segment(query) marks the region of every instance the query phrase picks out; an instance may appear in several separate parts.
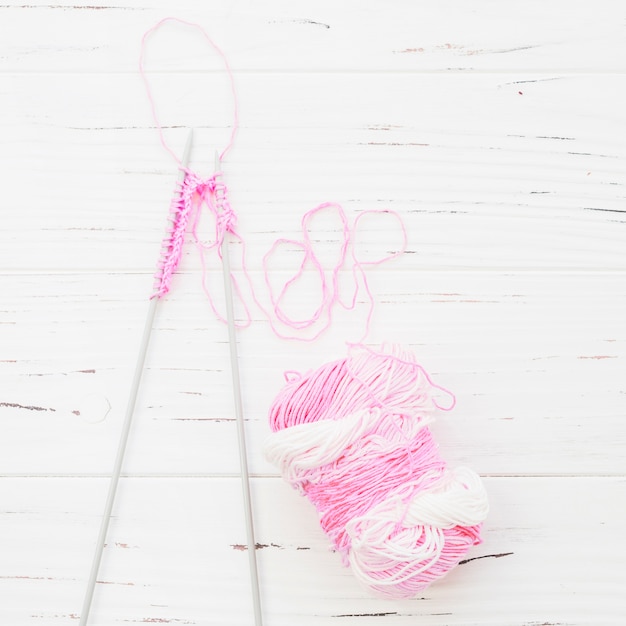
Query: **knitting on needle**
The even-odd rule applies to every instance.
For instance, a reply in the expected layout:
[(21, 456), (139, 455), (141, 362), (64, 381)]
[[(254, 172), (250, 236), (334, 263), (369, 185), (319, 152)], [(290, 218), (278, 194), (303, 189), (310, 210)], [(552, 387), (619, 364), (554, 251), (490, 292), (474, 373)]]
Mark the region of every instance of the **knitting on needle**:
[[(96, 545), (80, 618), (79, 626), (87, 626), (96, 583), (107, 535), (108, 529), (129, 437), (137, 397), (142, 375), (157, 306), (161, 295), (158, 294), (151, 298), (136, 363), (121, 434), (119, 441), (98, 537)], [(194, 130), (190, 130), (185, 147), (178, 177), (178, 185), (182, 184), (189, 161)], [(163, 255), (168, 254), (168, 250), (164, 250)]]

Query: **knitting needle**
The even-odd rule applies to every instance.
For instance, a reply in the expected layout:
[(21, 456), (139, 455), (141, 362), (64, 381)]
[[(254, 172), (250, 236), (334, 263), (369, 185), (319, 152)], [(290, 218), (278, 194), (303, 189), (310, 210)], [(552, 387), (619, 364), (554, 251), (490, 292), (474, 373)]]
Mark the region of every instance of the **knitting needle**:
[[(100, 528), (80, 618), (79, 626), (87, 626), (96, 583), (107, 535), (109, 525), (127, 445), (137, 397), (143, 371), (159, 297), (155, 296), (151, 299), (145, 323), (129, 396), (124, 420), (119, 442)], [(193, 134), (193, 130), (190, 130), (186, 143), (177, 180), (179, 184), (183, 182), (185, 177), (185, 169), (188, 165), (190, 156)]]
[[(250, 487), (250, 479), (247, 460), (247, 451), (242, 402), (242, 398), (234, 313), (232, 282), (228, 244), (229, 233), (226, 232), (222, 241), (221, 251), (227, 324), (229, 341), (231, 371), (237, 430), (243, 498), (250, 577), (255, 622), (255, 626), (262, 626), (262, 618), (258, 572)], [(216, 176), (221, 176), (221, 166), (219, 154), (216, 150), (215, 157), (215, 170)]]

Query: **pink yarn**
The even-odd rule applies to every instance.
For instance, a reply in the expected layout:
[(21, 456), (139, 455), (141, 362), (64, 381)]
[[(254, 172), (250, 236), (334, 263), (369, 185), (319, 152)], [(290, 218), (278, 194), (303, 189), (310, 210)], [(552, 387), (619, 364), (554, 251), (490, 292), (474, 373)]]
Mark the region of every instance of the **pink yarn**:
[[(227, 232), (232, 233), (237, 239), (242, 240), (235, 229), (237, 219), (228, 200), (227, 189), (222, 180), (223, 172), (216, 172), (209, 178), (205, 180), (189, 169), (185, 169), (185, 178), (177, 189), (170, 207), (170, 220), (172, 224), (163, 242), (161, 258), (157, 266), (154, 291), (151, 297), (163, 297), (169, 290), (172, 277), (180, 262), (188, 223), (192, 223), (192, 236), (199, 252), (203, 269), (203, 288), (217, 317), (225, 322), (225, 318), (217, 311), (212, 298), (206, 287), (205, 260), (205, 252), (215, 250), (221, 257), (221, 244)], [(139, 69), (148, 97), (154, 122), (158, 130), (160, 143), (179, 165), (182, 161), (167, 143), (165, 139), (150, 85), (145, 70), (145, 58), (148, 39), (158, 30), (167, 24), (177, 24), (197, 31), (222, 60), (229, 80), (233, 99), (233, 123), (228, 143), (219, 155), (220, 162), (233, 145), (239, 125), (238, 103), (233, 74), (225, 54), (199, 24), (173, 17), (165, 17), (143, 34), (140, 48)], [(207, 207), (210, 214), (215, 218), (215, 239), (207, 244), (200, 241), (197, 232), (202, 205)], [(235, 291), (240, 295), (240, 290), (236, 280), (232, 277)], [(246, 308), (247, 322), (238, 326), (245, 326), (249, 324), (250, 316)]]
[(160, 298), (168, 293), (173, 275), (179, 265), (185, 240), (185, 235), (193, 207), (191, 200), (195, 192), (195, 186), (186, 175), (184, 179), (177, 188), (170, 205), (170, 217), (171, 227), (163, 240), (161, 257), (157, 265), (157, 270), (155, 275), (154, 292), (150, 298)]
[[(486, 494), (478, 476), (465, 468), (450, 469), (439, 455), (435, 441), (427, 427), (434, 409), (450, 410), (454, 405), (454, 396), (434, 383), (412, 355), (396, 349), (378, 351), (354, 345), (348, 358), (330, 363), (303, 376), (289, 371), (286, 385), (270, 409), (271, 436), (266, 447), (267, 456), (278, 466), (286, 479), (315, 505), (322, 526), (346, 565), (350, 566), (362, 584), (386, 597), (411, 597), (455, 566), (473, 545), (480, 543), (480, 529), (488, 509)], [(253, 300), (265, 314), (278, 337), (313, 341), (329, 328), (336, 306), (354, 310), (362, 288), (368, 307), (364, 336), (368, 334), (374, 301), (364, 268), (386, 262), (405, 252), (407, 235), (399, 215), (391, 211), (364, 211), (351, 223), (340, 205), (323, 203), (302, 216), (302, 240), (277, 239), (262, 261), (270, 303), (269, 309), (258, 301), (247, 269), (245, 243), (236, 230), (237, 216), (231, 207), (221, 171), (204, 180), (187, 168), (171, 205), (171, 228), (164, 242), (162, 259), (156, 272), (154, 298), (166, 295), (179, 262), (188, 228), (199, 252), (203, 274), (202, 286), (217, 317), (225, 321), (215, 306), (206, 282), (206, 255), (214, 251), (221, 259), (221, 247), (228, 232), (241, 243), (241, 268)], [(398, 221), (403, 241), (397, 250), (374, 260), (362, 260), (357, 251), (358, 228), (365, 215), (388, 214)], [(238, 127), (238, 107), (233, 75), (224, 53), (199, 25), (168, 17), (147, 31), (141, 42), (140, 69), (162, 145), (180, 165), (180, 159), (166, 143), (144, 68), (145, 45), (152, 32), (171, 21), (197, 30), (222, 59), (230, 81), (234, 101), (233, 124), (228, 145), (221, 152), (220, 161), (233, 144)], [(310, 222), (317, 213), (328, 210), (337, 211), (341, 225), (339, 252), (330, 268), (316, 255), (310, 234)], [(320, 301), (311, 317), (295, 319), (284, 311), (285, 298), (307, 269), (313, 269), (320, 281)], [(271, 286), (268, 264), (273, 253), (283, 244), (302, 251), (302, 262), (294, 274), (275, 292)], [(213, 238), (208, 242), (201, 241), (198, 232), (202, 214), (208, 214), (215, 222)], [(342, 270), (352, 273), (353, 287), (350, 298), (341, 297), (339, 275)], [(231, 273), (234, 289), (245, 309), (245, 321), (238, 326), (248, 326), (252, 319), (236, 278)], [(441, 405), (435, 397), (442, 393), (450, 398), (449, 406)]]
[(455, 566), (473, 545), (480, 543), (480, 528), (487, 509), (486, 497), (479, 480), (468, 469), (450, 470), (438, 453), (436, 444), (427, 426), (433, 409), (438, 406), (432, 393), (446, 391), (432, 383), (424, 369), (409, 355), (398, 351), (375, 351), (362, 346), (353, 348), (348, 358), (329, 363), (301, 377), (290, 373), (287, 385), (276, 397), (268, 416), (273, 433), (267, 442), (266, 451), (268, 458), (280, 467), (284, 477), (313, 503), (318, 512), (321, 525), (346, 565), (351, 565), (360, 581), (378, 594), (390, 597), (411, 597)]
[(173, 17), (165, 17), (144, 33), (141, 41), (139, 61), (139, 72), (147, 92), (153, 119), (158, 130), (161, 144), (170, 155), (180, 164), (181, 160), (164, 139), (163, 129), (158, 116), (156, 106), (148, 79), (145, 72), (145, 61), (147, 42), (154, 33), (166, 24), (178, 24), (196, 30), (207, 42), (212, 49), (216, 52), (223, 62), (230, 84), (233, 101), (233, 122), (229, 142), (219, 155), (220, 162), (233, 145), (239, 126), (238, 100), (232, 70), (226, 56), (222, 50), (199, 24)]
[[(254, 302), (268, 321), (271, 329), (277, 337), (311, 342), (320, 337), (331, 326), (333, 314), (338, 306), (346, 310), (355, 309), (361, 290), (365, 292), (364, 298), (368, 307), (362, 340), (368, 335), (375, 302), (367, 280), (366, 267), (384, 263), (402, 254), (406, 248), (407, 240), (405, 228), (399, 214), (389, 210), (367, 210), (359, 213), (352, 224), (339, 204), (325, 202), (305, 213), (301, 220), (302, 240), (280, 238), (275, 241), (263, 258), (263, 274), (269, 297), (269, 306), (263, 303), (254, 288), (246, 262), (246, 246), (244, 240), (235, 230), (236, 216), (228, 200), (226, 187), (220, 171), (204, 181), (191, 170), (185, 170), (185, 179), (171, 204), (172, 227), (164, 240), (162, 257), (157, 270), (154, 297), (163, 297), (168, 291), (172, 276), (179, 264), (187, 228), (191, 223), (191, 234), (200, 258), (202, 273), (202, 287), (217, 318), (225, 323), (225, 317), (217, 309), (207, 285), (207, 255), (216, 250), (221, 259), (221, 245), (227, 231), (241, 243), (241, 274), (250, 294), (249, 299)], [(139, 67), (161, 143), (179, 165), (181, 160), (166, 142), (145, 68), (146, 46), (154, 32), (166, 25), (176, 25), (193, 29), (201, 35), (222, 61), (230, 83), (233, 101), (233, 121), (229, 141), (219, 156), (220, 162), (233, 145), (239, 126), (238, 101), (233, 74), (225, 54), (200, 25), (170, 16), (161, 20), (144, 34), (141, 43)], [(356, 248), (360, 222), (365, 216), (388, 215), (398, 222), (401, 238), (399, 249), (373, 261), (360, 260)], [(311, 223), (315, 216), (326, 211), (337, 211), (341, 225), (341, 237), (336, 261), (330, 266), (316, 254), (310, 235)], [(320, 299), (313, 313), (308, 317), (297, 320), (286, 313), (284, 303), (287, 295), (308, 269), (313, 269), (320, 283)], [(285, 245), (302, 250), (302, 261), (295, 273), (275, 293), (270, 278), (269, 261), (278, 248)], [(203, 206), (207, 208), (210, 217), (215, 220), (215, 237), (207, 243), (200, 240), (198, 230)], [(246, 328), (251, 322), (250, 308), (235, 274), (231, 273), (234, 290), (244, 311), (244, 321), (235, 323), (238, 328)], [(339, 277), (342, 270), (350, 273), (352, 277), (351, 297), (347, 298), (341, 294)]]
[[(271, 305), (269, 310), (261, 304), (255, 295), (255, 301), (267, 318), (275, 335), (283, 339), (293, 339), (310, 342), (314, 341), (330, 328), (333, 314), (338, 307), (348, 310), (354, 310), (362, 289), (365, 293), (368, 309), (363, 334), (359, 341), (363, 341), (368, 334), (374, 309), (375, 300), (370, 288), (365, 270), (367, 266), (379, 265), (397, 257), (405, 252), (407, 243), (406, 231), (401, 218), (396, 212), (389, 210), (369, 210), (359, 213), (352, 224), (341, 205), (330, 202), (325, 202), (305, 213), (301, 220), (302, 240), (280, 238), (275, 241), (263, 258), (263, 273)], [(359, 260), (356, 249), (359, 223), (365, 216), (386, 215), (393, 217), (398, 223), (401, 236), (401, 243), (397, 250), (372, 261)], [(311, 316), (295, 320), (284, 311), (283, 302), (289, 290), (295, 287), (307, 269), (313, 269), (320, 283), (320, 298), (317, 308)], [(315, 252), (310, 234), (311, 222), (316, 215), (335, 210), (340, 221), (341, 235), (334, 263), (329, 266)], [(269, 261), (278, 248), (284, 245), (302, 249), (302, 259), (296, 272), (284, 282), (277, 294), (273, 290), (270, 279)], [(351, 298), (345, 302), (340, 289), (340, 273), (343, 269), (352, 275)], [(290, 331), (306, 331), (311, 330), (308, 335), (294, 333)]]
[[(214, 250), (221, 259), (221, 244), (228, 232), (241, 242), (242, 240), (236, 230), (237, 217), (228, 200), (228, 190), (222, 179), (222, 172), (217, 172), (207, 179), (202, 179), (190, 170), (184, 170), (185, 176), (178, 188), (172, 201), (170, 219), (173, 225), (163, 241), (162, 250), (163, 254), (157, 266), (153, 297), (161, 297), (168, 293), (173, 275), (180, 261), (187, 228), (191, 223), (191, 234), (199, 254), (203, 270), (203, 289), (215, 314), (221, 321), (227, 322), (217, 309), (210, 292), (206, 286), (206, 254)], [(201, 241), (198, 234), (199, 224), (203, 205), (214, 220), (214, 235), (212, 240), (208, 242)], [(245, 321), (236, 325), (244, 328), (250, 324), (251, 316), (244, 301)], [(234, 290), (243, 302), (240, 286), (236, 278), (232, 276)]]

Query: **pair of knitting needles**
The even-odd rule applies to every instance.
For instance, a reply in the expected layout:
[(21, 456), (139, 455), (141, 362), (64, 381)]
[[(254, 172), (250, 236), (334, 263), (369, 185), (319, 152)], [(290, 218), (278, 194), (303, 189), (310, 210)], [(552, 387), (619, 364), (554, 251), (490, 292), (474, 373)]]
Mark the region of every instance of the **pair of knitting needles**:
[[(230, 359), (234, 404), (237, 428), (248, 556), (255, 626), (262, 626), (262, 617), (251, 498), (240, 378), (234, 314), (232, 281), (228, 247), (228, 233), (225, 233), (221, 248), (226, 314), (230, 352)], [(119, 442), (98, 537), (94, 554), (80, 618), (79, 626), (87, 626), (97, 579), (123, 464), (148, 348), (159, 298), (157, 295), (151, 299), (145, 323)], [(187, 138), (177, 183), (182, 184), (189, 163), (193, 136), (192, 129)], [(219, 153), (215, 152), (215, 172), (218, 176), (221, 170)]]

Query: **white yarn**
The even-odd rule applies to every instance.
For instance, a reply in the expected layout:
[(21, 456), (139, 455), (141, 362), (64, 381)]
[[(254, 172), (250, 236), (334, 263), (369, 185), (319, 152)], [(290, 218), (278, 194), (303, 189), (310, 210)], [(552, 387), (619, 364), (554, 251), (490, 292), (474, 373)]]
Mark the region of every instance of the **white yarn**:
[[(300, 473), (308, 469), (314, 469), (333, 462), (342, 457), (353, 444), (362, 443), (363, 439), (383, 419), (394, 419), (397, 427), (397, 433), (393, 439), (372, 435), (369, 440), (370, 454), (376, 445), (376, 452), (380, 454), (397, 446), (399, 442), (413, 438), (417, 432), (431, 422), (432, 418), (424, 412), (421, 416), (388, 416), (379, 407), (359, 411), (339, 420), (324, 420), (297, 425), (271, 434), (264, 444), (264, 452), (267, 460), (280, 469), (284, 478), (295, 486), (301, 479)], [(362, 457), (364, 453), (361, 448), (357, 453)]]
[[(488, 513), (487, 494), (478, 475), (468, 468), (460, 467), (446, 473), (443, 478), (430, 489), (418, 491), (408, 504), (403, 502), (401, 495), (397, 493), (370, 510), (367, 515), (351, 520), (345, 527), (351, 539), (351, 548), (347, 560), (358, 580), (366, 586), (378, 590), (385, 588), (385, 595), (394, 595), (391, 588), (426, 571), (440, 559), (445, 539), (443, 529), (461, 525), (470, 526), (482, 523)], [(389, 575), (392, 565), (405, 563), (404, 567)], [(400, 524), (402, 531), (396, 532)], [(400, 598), (406, 594), (397, 594)]]

